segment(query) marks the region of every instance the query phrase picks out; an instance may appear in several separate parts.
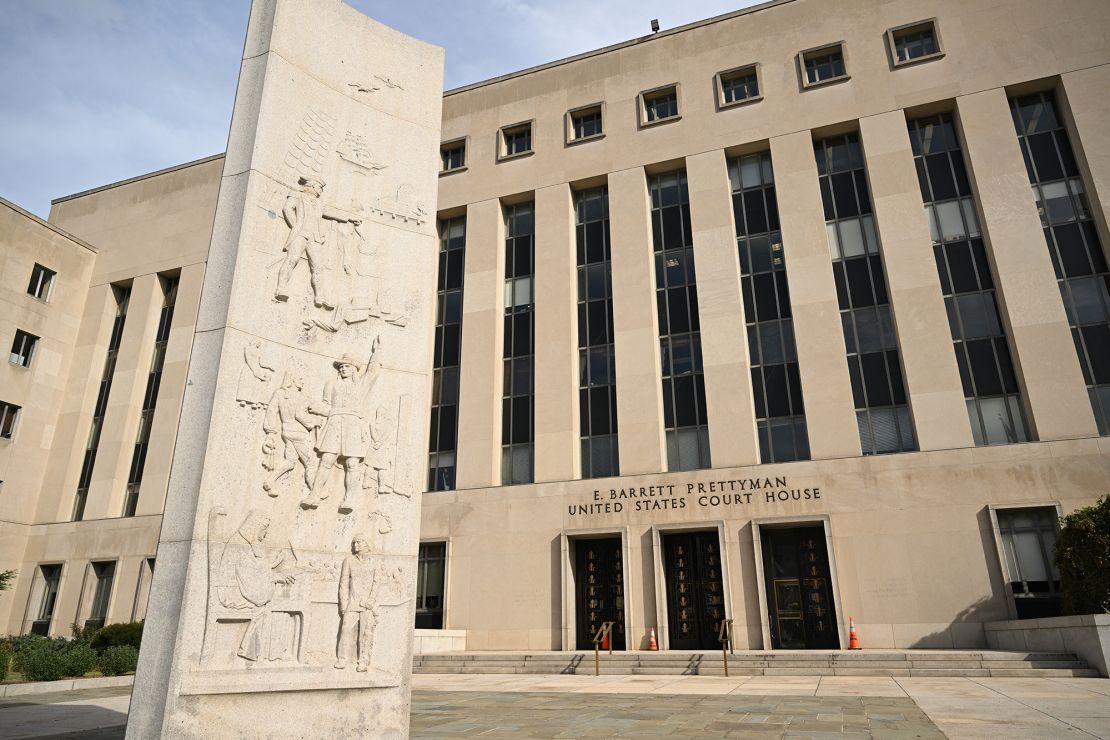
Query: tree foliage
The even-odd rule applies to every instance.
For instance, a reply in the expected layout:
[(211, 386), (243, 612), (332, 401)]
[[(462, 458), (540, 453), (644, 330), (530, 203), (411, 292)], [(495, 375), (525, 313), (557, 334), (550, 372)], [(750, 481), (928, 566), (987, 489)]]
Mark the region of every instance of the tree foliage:
[(11, 586), (17, 573), (15, 570), (6, 570), (4, 571), (0, 571), (0, 591), (8, 590)]
[(1105, 495), (1094, 505), (1076, 510), (1061, 520), (1061, 530), (1055, 546), (1055, 557), (1060, 574), (1064, 614), (1097, 614), (1110, 611), (1110, 495)]

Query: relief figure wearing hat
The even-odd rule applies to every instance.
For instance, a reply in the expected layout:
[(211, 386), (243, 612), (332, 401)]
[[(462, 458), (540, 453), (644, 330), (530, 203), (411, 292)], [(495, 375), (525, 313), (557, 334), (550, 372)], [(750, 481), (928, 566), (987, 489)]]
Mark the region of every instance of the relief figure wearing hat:
[[(329, 269), (328, 244), (330, 228), (324, 223), (325, 219), (339, 223), (350, 223), (357, 229), (362, 220), (356, 215), (329, 207), (323, 203), (322, 196), (325, 183), (315, 178), (299, 177), (301, 190), (290, 194), (286, 199), (282, 212), (290, 231), (283, 247), (285, 257), (279, 270), (274, 297), (278, 302), (288, 300), (288, 283), (302, 258), (307, 258), (315, 306), (334, 309), (338, 302), (331, 294), (325, 272)], [(341, 249), (344, 271), (350, 274), (352, 270), (345, 250)]]
[(332, 469), (341, 459), (344, 466), (344, 497), (339, 508), (340, 513), (348, 513), (353, 510), (356, 497), (361, 492), (362, 465), (367, 449), (369, 395), (380, 375), (381, 363), (378, 357), (380, 337), (376, 337), (373, 342), (369, 359), (364, 363), (349, 353), (334, 362), (338, 377), (325, 383), (322, 401), (310, 405), (309, 411), (326, 417), (316, 448), (320, 458), (310, 495), (301, 502), (301, 508), (314, 509), (329, 495), (326, 486)]

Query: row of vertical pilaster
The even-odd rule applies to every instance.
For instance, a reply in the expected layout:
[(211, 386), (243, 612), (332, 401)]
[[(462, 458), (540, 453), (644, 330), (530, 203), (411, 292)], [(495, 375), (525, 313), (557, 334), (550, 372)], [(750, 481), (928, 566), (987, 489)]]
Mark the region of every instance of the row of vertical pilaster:
[[(956, 98), (956, 112), (1021, 388), (1036, 440), (1055, 440), (1096, 435), (1095, 424), (1003, 90), (995, 90)], [(963, 448), (974, 444), (903, 111), (891, 111), (858, 121), (915, 433), (920, 450)], [(770, 139), (810, 449), (813, 460), (858, 456), (861, 451), (810, 131), (802, 131)], [(718, 149), (686, 157), (712, 458), (714, 467), (749, 465), (759, 461), (736, 239), (726, 153)], [(654, 473), (666, 470), (650, 204), (645, 169), (638, 167), (608, 174), (620, 462), (622, 474)], [(580, 476), (574, 210), (572, 189), (565, 183), (536, 191), (536, 481), (570, 480)], [(460, 488), (496, 485), (499, 481), (503, 217), (498, 200), (469, 206), (458, 478)], [(1105, 241), (1110, 202), (1110, 109), (1097, 92), (1110, 84), (1110, 73), (1100, 68), (1064, 75), (1061, 90), (1100, 233)]]

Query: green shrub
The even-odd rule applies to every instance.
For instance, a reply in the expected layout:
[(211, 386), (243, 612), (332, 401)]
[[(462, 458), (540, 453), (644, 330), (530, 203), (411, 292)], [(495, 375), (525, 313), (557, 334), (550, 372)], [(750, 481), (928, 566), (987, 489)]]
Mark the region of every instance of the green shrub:
[(12, 652), (12, 663), (11, 668), (16, 671), (23, 672), (23, 657), (31, 651), (42, 649), (57, 650), (67, 642), (59, 638), (50, 638), (32, 634), (26, 634), (19, 636), (13, 636), (8, 639)]
[(99, 658), (97, 651), (82, 642), (73, 641), (59, 651), (62, 660), (64, 675), (68, 677), (81, 677), (95, 668)]
[(34, 681), (44, 681), (57, 680), (63, 677), (81, 677), (95, 668), (99, 658), (98, 653), (85, 642), (78, 640), (67, 640), (63, 638), (47, 638), (35, 635), (27, 635), (9, 639), (13, 650), (12, 668), (19, 671), (26, 679)]
[(76, 621), (71, 624), (71, 634), (73, 640), (89, 644), (100, 628), (89, 626), (80, 626)]
[(1061, 530), (1055, 546), (1055, 559), (1060, 572), (1064, 614), (1098, 614), (1110, 611), (1110, 495), (1105, 495), (1093, 506), (1078, 509), (1061, 520)]
[(99, 662), (101, 672), (107, 676), (116, 676), (135, 672), (138, 658), (138, 650), (129, 645), (117, 645), (105, 648)]
[(107, 648), (119, 645), (128, 645), (138, 650), (142, 641), (143, 622), (138, 622), (110, 624), (102, 628), (92, 637), (91, 646), (99, 651), (103, 651)]
[(24, 677), (31, 681), (54, 681), (63, 678), (65, 674), (65, 662), (62, 655), (62, 651), (54, 649), (48, 645), (38, 645), (30, 649), (18, 653), (20, 670)]
[(8, 675), (12, 652), (11, 644), (8, 640), (0, 639), (0, 681), (5, 680)]

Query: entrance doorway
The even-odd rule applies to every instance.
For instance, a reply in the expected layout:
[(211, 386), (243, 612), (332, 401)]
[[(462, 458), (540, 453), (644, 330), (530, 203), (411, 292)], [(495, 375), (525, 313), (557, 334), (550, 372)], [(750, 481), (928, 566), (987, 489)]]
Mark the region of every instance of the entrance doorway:
[(669, 648), (679, 650), (719, 649), (718, 637), (721, 620), (725, 617), (719, 539), (717, 530), (666, 534), (662, 535), (669, 629)]
[(625, 633), (625, 587), (623, 569), (623, 555), (620, 537), (600, 539), (580, 539), (575, 542), (576, 558), (576, 570), (577, 650), (593, 649), (593, 638), (604, 622), (611, 621), (615, 623), (612, 630), (613, 650), (624, 650), (626, 642)]
[(791, 528), (761, 528), (764, 574), (772, 647), (778, 649), (836, 649), (840, 647), (834, 603), (832, 597), (830, 570), (824, 529), (820, 525)]

